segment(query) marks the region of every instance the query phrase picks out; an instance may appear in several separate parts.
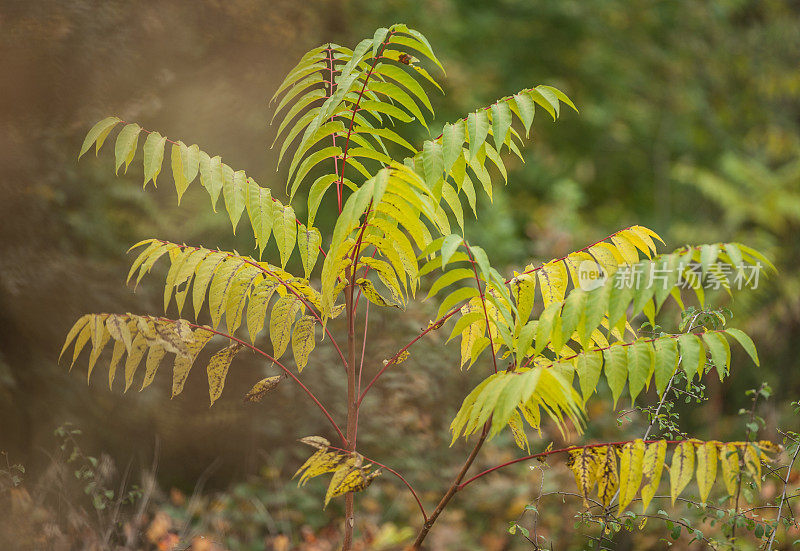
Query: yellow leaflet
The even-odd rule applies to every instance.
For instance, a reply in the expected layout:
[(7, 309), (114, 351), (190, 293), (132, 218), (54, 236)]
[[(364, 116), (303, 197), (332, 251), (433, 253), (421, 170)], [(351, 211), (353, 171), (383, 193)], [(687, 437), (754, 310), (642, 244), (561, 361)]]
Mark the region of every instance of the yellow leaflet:
[(401, 308), (400, 305), (389, 301), (378, 293), (371, 281), (361, 278), (356, 281), (356, 283), (361, 289), (365, 297), (372, 303), (380, 306), (389, 307)]
[(566, 267), (563, 261), (551, 261), (543, 266), (539, 271), (538, 277), (545, 308), (553, 303), (563, 301), (568, 283), (568, 276)]
[(666, 453), (667, 445), (666, 441), (661, 441), (648, 444), (644, 454), (643, 465), (643, 477), (641, 493), (643, 505), (643, 511), (645, 511), (656, 492), (658, 488), (663, 470)]
[(270, 299), (278, 287), (278, 283), (271, 280), (264, 279), (255, 285), (249, 297), (246, 318), (248, 331), (251, 341), (254, 342), (258, 334), (263, 328)]
[(233, 359), (238, 352), (243, 346), (238, 343), (233, 343), (215, 354), (211, 359), (207, 367), (207, 371), (209, 387), (209, 393), (211, 405), (219, 398), (222, 392), (228, 370)]
[(92, 349), (90, 354), (88, 371), (90, 376), (96, 362), (109, 340), (110, 334), (107, 330), (105, 324), (106, 315), (95, 315), (89, 325), (91, 332)]
[(300, 308), (300, 303), (294, 295), (288, 294), (280, 297), (273, 307), (270, 322), (270, 337), (273, 347), (273, 352), (276, 359), (281, 357), (285, 351), (290, 339), (291, 329), (297, 313)]
[[(155, 347), (150, 347), (146, 361), (146, 365), (145, 374), (140, 391), (143, 390), (152, 383), (160, 363), (166, 353), (166, 348), (159, 346), (153, 346)], [(126, 386), (128, 383), (126, 379)]]
[(637, 249), (628, 239), (618, 234), (611, 237), (611, 240), (618, 252), (622, 257), (625, 263), (631, 265), (637, 263), (639, 259)]
[(582, 495), (584, 499), (584, 507), (589, 507), (588, 497), (597, 479), (597, 453), (594, 448), (582, 448), (584, 449), (573, 450), (568, 453), (567, 467), (572, 471), (579, 491)]
[(749, 443), (744, 447), (744, 464), (747, 471), (752, 477), (759, 489), (761, 488), (761, 455), (760, 451), (755, 444)]
[(130, 349), (132, 342), (132, 338), (128, 320), (126, 316), (114, 315), (110, 315), (106, 321), (106, 326), (109, 333), (114, 340), (123, 343), (126, 350)]
[(293, 478), (302, 472), (302, 476), (298, 482), (299, 487), (303, 485), (311, 478), (330, 472), (334, 472), (344, 459), (345, 456), (337, 452), (324, 449), (319, 449), (298, 469)]
[(275, 389), (284, 377), (283, 375), (276, 376), (265, 378), (256, 383), (246, 394), (243, 399), (246, 402), (260, 402), (267, 393)]
[(695, 453), (696, 451), (697, 467), (696, 474), (701, 502), (705, 503), (715, 480), (717, 472), (718, 451), (716, 442), (697, 443)]
[(460, 367), (463, 368), (464, 364), (468, 362), (472, 357), (472, 350), (478, 340), (479, 337), (483, 336), (486, 325), (484, 320), (479, 320), (469, 325), (469, 326), (461, 332), (460, 354)]
[[(125, 373), (133, 377), (136, 370), (144, 355), (145, 350), (148, 348), (147, 340), (143, 332), (139, 331), (134, 338), (125, 365)], [(108, 380), (110, 390), (112, 387), (115, 376), (115, 370), (110, 370)]]
[(673, 506), (676, 499), (689, 483), (691, 481), (694, 470), (695, 462), (694, 444), (688, 440), (677, 445), (672, 458), (672, 462), (670, 468), (670, 475), (671, 497)]
[(516, 444), (520, 449), (530, 451), (529, 443), (526, 435), (524, 429), (521, 417), (518, 411), (515, 410), (511, 416), (508, 423), (509, 427), (511, 430)]
[(193, 333), (193, 341), (188, 344), (188, 354), (185, 355), (181, 354), (176, 355), (173, 368), (172, 396), (173, 398), (182, 392), (187, 377), (199, 353), (215, 334), (205, 328), (198, 328)]
[(351, 492), (358, 492), (363, 490), (370, 485), (374, 478), (380, 475), (382, 471), (378, 470), (371, 473), (368, 472), (369, 465), (363, 468), (349, 467), (340, 467), (333, 476), (326, 495), (325, 507), (329, 503), (330, 499)]
[(315, 319), (309, 315), (304, 315), (299, 319), (295, 325), (292, 337), (292, 349), (295, 361), (300, 373), (307, 364), (310, 353), (315, 349)]
[(535, 299), (536, 276), (532, 274), (520, 274), (511, 280), (511, 293), (517, 306), (519, 323), (522, 325), (528, 320), (532, 311)]
[(736, 495), (740, 469), (739, 449), (734, 445), (729, 443), (721, 446), (719, 457), (722, 467), (723, 480), (727, 491), (730, 496)]
[(616, 453), (612, 447), (608, 447), (596, 448), (597, 456), (597, 470), (596, 475), (598, 487), (598, 497), (604, 507), (608, 507), (617, 491), (618, 485), (618, 477)]
[(622, 259), (612, 245), (605, 243), (600, 243), (588, 249), (589, 253), (593, 256), (596, 262), (600, 265), (607, 276), (613, 275), (617, 270), (619, 265), (622, 261)]
[[(122, 357), (126, 350), (124, 344), (120, 341), (115, 341), (113, 349), (112, 356), (109, 366), (109, 371), (115, 371)], [(125, 392), (130, 385), (126, 377), (126, 381)], [(133, 377), (131, 373), (131, 382)]]
[(634, 442), (629, 442), (623, 446), (620, 456), (620, 468), (619, 511), (623, 511), (633, 499), (638, 491), (642, 481), (643, 473), (645, 446), (643, 440), (638, 439)]

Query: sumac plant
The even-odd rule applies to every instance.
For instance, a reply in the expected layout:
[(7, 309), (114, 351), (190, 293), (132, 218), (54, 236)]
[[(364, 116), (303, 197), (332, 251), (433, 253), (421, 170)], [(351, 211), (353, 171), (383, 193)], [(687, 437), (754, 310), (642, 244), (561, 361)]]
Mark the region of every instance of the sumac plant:
[[(668, 298), (684, 311), (688, 292), (703, 307), (707, 280), (734, 293), (735, 282), (747, 268), (771, 266), (759, 252), (735, 242), (688, 246), (666, 254), (657, 254), (658, 234), (641, 226), (627, 227), (576, 252), (506, 275), (492, 265), (487, 252), (465, 236), (465, 216), (478, 215), (476, 195), (486, 193), (491, 200), (494, 181), (508, 179), (504, 158), (521, 155), (537, 110), (557, 119), (563, 106), (575, 107), (564, 93), (548, 85), (533, 86), (444, 125), (441, 134), (417, 146), (395, 130), (404, 123), (429, 127), (433, 113), (427, 91), (441, 90), (435, 76), (443, 69), (425, 37), (401, 23), (379, 30), (352, 49), (330, 43), (305, 53), (274, 94), (280, 164), (287, 166), (285, 203), (246, 174), (201, 149), (112, 116), (99, 122), (88, 133), (79, 156), (94, 146), (98, 152), (115, 129), (114, 168), (126, 170), (142, 152), (144, 184), (157, 181), (166, 157), (179, 200), (196, 180), (208, 193), (215, 210), (221, 198), (234, 230), (245, 220), (254, 233), (254, 255), (148, 239), (132, 246), (137, 253), (127, 279), (138, 284), (159, 260), (168, 267), (163, 298), (167, 311), (174, 302), (177, 317), (107, 313), (83, 315), (69, 332), (62, 353), (74, 342), (72, 362), (90, 342), (89, 376), (106, 345), (113, 341), (108, 377), (111, 386), (119, 369), (127, 391), (144, 361), (141, 389), (151, 384), (165, 355), (172, 357), (172, 396), (180, 394), (198, 355), (205, 347), (221, 345), (206, 367), (211, 404), (220, 398), (229, 369), (238, 352), (249, 349), (279, 370), (274, 376), (256, 382), (246, 398), (257, 401), (284, 380), (299, 386), (332, 427), (329, 434), (302, 438), (313, 452), (297, 473), (300, 482), (331, 473), (325, 502), (343, 496), (345, 507), (343, 550), (351, 549), (354, 525), (353, 493), (364, 491), (378, 475), (392, 474), (412, 493), (423, 518), (413, 548), (418, 548), (456, 493), (491, 470), (466, 478), (484, 443), (507, 428), (520, 448), (530, 454), (529, 434), (541, 434), (543, 418), (564, 433), (582, 434), (588, 422), (585, 405), (604, 378), (615, 407), (626, 388), (632, 401), (653, 384), (662, 398), (680, 368), (689, 381), (708, 375), (727, 377), (730, 364), (730, 342), (737, 341), (757, 363), (756, 348), (744, 332), (718, 324), (696, 323), (680, 332), (639, 334), (630, 323), (638, 316), (653, 322)], [(434, 330), (461, 339), (454, 367), (480, 369), (487, 377), (467, 396), (451, 425), (453, 442), (462, 437), (475, 441), (473, 449), (436, 506), (426, 505), (404, 475), (358, 452), (358, 414), (366, 396), (388, 369), (400, 369), (412, 346)], [(562, 452), (584, 498), (624, 510), (639, 492), (645, 509), (657, 490), (663, 472), (669, 472), (672, 501), (696, 478), (701, 502), (707, 498), (719, 466), (726, 490), (734, 495), (743, 475), (759, 479), (770, 444), (651, 440), (580, 445), (521, 457), (514, 462)], [(421, 289), (439, 304), (437, 318), (387, 360), (374, 363), (363, 356), (370, 307), (402, 315), (408, 301), (420, 298)], [(347, 419), (334, 419), (320, 398), (301, 381), (319, 368), (309, 361), (316, 346), (331, 346), (347, 380)], [(338, 212), (334, 225), (323, 233), (314, 223), (325, 195)], [(300, 189), (307, 200), (307, 219), (299, 221), (291, 204)], [(292, 273), (285, 268), (293, 254), (299, 255), (303, 272)], [(581, 285), (587, 263), (603, 276)], [(271, 239), (278, 248), (276, 258), (260, 258)], [(179, 318), (189, 308), (195, 321)]]

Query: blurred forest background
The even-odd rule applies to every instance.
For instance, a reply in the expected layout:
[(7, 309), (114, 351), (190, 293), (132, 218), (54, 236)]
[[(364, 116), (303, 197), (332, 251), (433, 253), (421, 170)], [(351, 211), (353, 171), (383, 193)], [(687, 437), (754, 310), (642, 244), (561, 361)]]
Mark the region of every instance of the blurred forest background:
[[(726, 303), (760, 348), (760, 370), (738, 355), (729, 382), (709, 381), (711, 400), (683, 420), (683, 429), (698, 437), (741, 438), (744, 430), (735, 412), (747, 402), (743, 392), (767, 380), (776, 391), (763, 413), (772, 427), (799, 428), (786, 404), (800, 395), (800, 239), (800, 4), (794, 1), (562, 0), (381, 0), (186, 0), (182, 1), (2, 0), (0, 4), (0, 339), (0, 449), (26, 468), (25, 480), (47, 485), (61, 440), (53, 431), (67, 421), (81, 430), (80, 449), (107, 466), (108, 485), (118, 493), (122, 480), (144, 487), (148, 474), (156, 475), (150, 502), (168, 513), (160, 527), (150, 524), (155, 545), (171, 526), (182, 539), (217, 533), (221, 548), (254, 549), (303, 541), (303, 549), (325, 549), (325, 526), (341, 512), (339, 502), (321, 512), (322, 482), (298, 490), (289, 478), (306, 454), (295, 438), (328, 431), (322, 420), (288, 384), (261, 404), (242, 404), (241, 396), (267, 367), (256, 362), (233, 369), (221, 400), (209, 410), (204, 376), (196, 369), (181, 397), (170, 401), (165, 376), (144, 393), (109, 391), (100, 375), (87, 387), (84, 363), (71, 372), (55, 363), (64, 335), (78, 315), (85, 312), (158, 312), (159, 286), (142, 285), (135, 293), (123, 284), (131, 259), (123, 253), (134, 243), (149, 236), (209, 247), (252, 249), (247, 232), (231, 238), (226, 215), (214, 215), (198, 186), (178, 209), (171, 189), (141, 191), (141, 166), (115, 179), (111, 154), (75, 160), (85, 133), (98, 119), (114, 114), (223, 157), (283, 198), (283, 173), (276, 172), (268, 98), (304, 51), (329, 41), (352, 46), (379, 27), (402, 21), (426, 34), (447, 70), (431, 133), (473, 109), (535, 84), (551, 84), (565, 91), (580, 108), (555, 122), (536, 117), (534, 140), (504, 186), (495, 187), (494, 206), (466, 234), (491, 252), (493, 262), (511, 269), (531, 260), (557, 257), (634, 223), (650, 227), (666, 238), (668, 251), (688, 242), (741, 241), (766, 253), (780, 271), (755, 292)], [(440, 335), (424, 342), (402, 368), (389, 372), (365, 410), (362, 447), (407, 473), (427, 499), (434, 500), (462, 460), (461, 443), (449, 449), (448, 423), (477, 377), (457, 371)], [(537, 492), (537, 477), (524, 465), (489, 478), (463, 494), (430, 539), (433, 549), (527, 549), (505, 529)], [(374, 549), (402, 539), (405, 526), (417, 526), (414, 505), (386, 476), (358, 499), (364, 511), (360, 532), (371, 534)], [(375, 318), (371, 365), (377, 365), (431, 318), (431, 304), (398, 321)], [(542, 521), (557, 550), (570, 548), (571, 513), (555, 499), (550, 523)], [(311, 385), (324, 396), (342, 393), (341, 375), (318, 356)], [(609, 413), (588, 438), (615, 438), (621, 431), (608, 404), (600, 398), (590, 406)], [(480, 468), (516, 454), (500, 437), (480, 458)], [(558, 435), (547, 435), (533, 446), (539, 450)], [(302, 220), (303, 197), (293, 202)]]

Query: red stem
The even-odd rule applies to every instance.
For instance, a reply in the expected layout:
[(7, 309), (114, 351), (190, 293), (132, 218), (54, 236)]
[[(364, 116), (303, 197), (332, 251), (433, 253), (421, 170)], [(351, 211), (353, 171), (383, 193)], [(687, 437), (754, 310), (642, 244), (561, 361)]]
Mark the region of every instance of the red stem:
[[(345, 169), (347, 161), (347, 156), (349, 149), (349, 143), (354, 123), (356, 113), (358, 112), (360, 103), (370, 78), (389, 41), (395, 32), (394, 30), (391, 30), (381, 45), (380, 51), (373, 58), (371, 66), (365, 78), (357, 99), (351, 108), (352, 114), (344, 147), (342, 157), (342, 167), (337, 184), (337, 194), (341, 195), (341, 190), (343, 183)], [(341, 201), (339, 208), (341, 213)]]
[[(329, 43), (327, 50), (328, 60), (330, 71), (330, 81), (325, 81), (329, 83), (329, 90), (328, 97), (333, 96), (333, 89), (335, 85), (334, 78), (334, 65), (333, 52)], [(341, 186), (337, 184), (337, 198), (338, 210), (341, 215), (342, 203)], [(334, 156), (335, 174), (339, 176), (338, 160), (338, 156)], [(333, 146), (336, 147), (336, 134), (334, 133), (332, 137)], [(331, 121), (334, 119), (331, 116)]]
[[(359, 395), (361, 391), (361, 385), (367, 337), (370, 303), (367, 301), (364, 323), (364, 334), (362, 340), (362, 347), (360, 363), (357, 380), (357, 388), (356, 395)], [(355, 446), (357, 440), (358, 426), (358, 421), (360, 410), (360, 401), (356, 406), (355, 413), (356, 417), (354, 439), (353, 445)], [(354, 307), (354, 312), (357, 306), (357, 302), (356, 301), (356, 307)]]
[[(258, 353), (277, 365), (290, 377), (298, 384), (320, 409), (333, 426), (345, 445), (347, 445), (347, 440), (342, 432), (327, 410), (311, 391), (287, 368), (272, 356), (258, 348), (244, 341), (226, 333), (211, 328), (207, 326), (195, 324), (187, 322), (190, 327), (198, 329), (202, 329), (229, 339)], [(158, 317), (159, 320), (175, 323), (177, 321), (164, 317)]]

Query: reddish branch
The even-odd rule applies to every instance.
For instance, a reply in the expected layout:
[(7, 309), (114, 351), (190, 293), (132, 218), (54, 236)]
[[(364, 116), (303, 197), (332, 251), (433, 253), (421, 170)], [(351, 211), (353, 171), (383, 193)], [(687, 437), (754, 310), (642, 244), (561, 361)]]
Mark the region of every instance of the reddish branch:
[[(323, 81), (329, 84), (329, 89), (327, 97), (333, 96), (333, 90), (336, 85), (334, 81), (334, 67), (333, 50), (329, 44), (327, 50), (327, 59), (329, 67), (330, 77), (330, 81)], [(337, 184), (337, 200), (339, 213), (341, 213), (342, 205), (341, 187)], [(338, 161), (338, 157), (334, 157), (335, 174), (339, 175)], [(336, 145), (336, 133), (332, 133), (332, 141), (334, 148)], [(331, 116), (331, 121), (334, 119)]]
[[(346, 446), (347, 440), (337, 424), (327, 410), (311, 391), (287, 368), (274, 357), (260, 349), (238, 338), (226, 333), (210, 328), (212, 327), (187, 322), (190, 327), (197, 329), (202, 329), (223, 337), (227, 338), (263, 356), (281, 368), (288, 376), (294, 380), (320, 409), (332, 425)], [(176, 320), (163, 317), (159, 317), (156, 319), (176, 324)]]
[(424, 520), (424, 524), (412, 545), (412, 549), (420, 549), (422, 543), (427, 536), (433, 525), (456, 493), (460, 488), (461, 482), (477, 456), (488, 434), (490, 424), (488, 422), (484, 424), (482, 432), (478, 441), (450, 486), (431, 515)]
[[(356, 395), (359, 395), (361, 391), (361, 385), (364, 362), (368, 328), (370, 303), (367, 301), (364, 322), (364, 331), (362, 341), (362, 347), (360, 363), (358, 373), (356, 391)], [(355, 432), (353, 440), (353, 445), (355, 446), (357, 441), (358, 423), (358, 419), (360, 411), (359, 402), (356, 405), (356, 411)]]
[(391, 29), (386, 38), (382, 43), (380, 49), (373, 58), (372, 63), (363, 83), (356, 101), (351, 108), (352, 113), (342, 155), (342, 165), (337, 184), (337, 194), (339, 198), (339, 212), (341, 213), (342, 206), (341, 201), (341, 190), (344, 178), (344, 171), (346, 166), (350, 140), (355, 119), (356, 114), (359, 110), (361, 101), (366, 90), (367, 85), (371, 77), (378, 62), (395, 31)]

